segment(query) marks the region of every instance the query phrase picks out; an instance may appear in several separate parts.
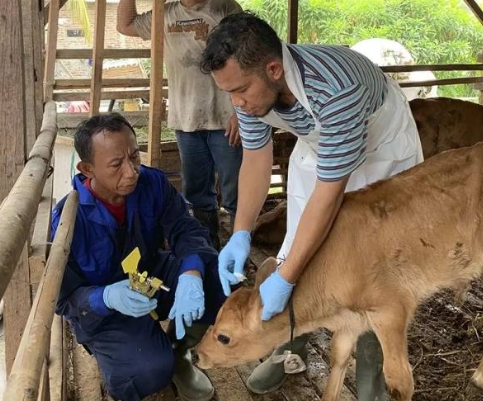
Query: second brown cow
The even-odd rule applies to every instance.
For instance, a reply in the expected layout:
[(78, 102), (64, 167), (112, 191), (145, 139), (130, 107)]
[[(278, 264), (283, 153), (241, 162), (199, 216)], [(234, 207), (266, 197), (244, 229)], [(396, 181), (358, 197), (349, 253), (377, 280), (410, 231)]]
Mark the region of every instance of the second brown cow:
[[(410, 106), (417, 125), (425, 160), (443, 151), (474, 145), (479, 142), (483, 142), (483, 106), (475, 103), (449, 98), (431, 98), (427, 99), (415, 99), (410, 102)], [(271, 245), (281, 246), (286, 233), (286, 202), (282, 202), (273, 210), (260, 216), (253, 231), (252, 236), (254, 244)]]

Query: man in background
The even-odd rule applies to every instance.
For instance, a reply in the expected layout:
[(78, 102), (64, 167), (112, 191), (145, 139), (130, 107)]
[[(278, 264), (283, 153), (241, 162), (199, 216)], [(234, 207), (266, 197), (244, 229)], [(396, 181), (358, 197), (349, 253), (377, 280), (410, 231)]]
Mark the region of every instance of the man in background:
[[(222, 205), (230, 215), (233, 223), (237, 205), (237, 197), (238, 175), (242, 158), (237, 118), (230, 100), (229, 95), (218, 89), (211, 76), (202, 74), (199, 69), (199, 63), (209, 33), (224, 17), (241, 11), (241, 7), (233, 0), (179, 0), (165, 3), (164, 46), (164, 57), (168, 77), (169, 99), (168, 127), (175, 129), (182, 165), (183, 191), (186, 198), (193, 206), (194, 216), (209, 229), (212, 242), (216, 249), (220, 249), (218, 205), (216, 186), (216, 171), (222, 199)], [(138, 36), (145, 40), (151, 40), (151, 11), (138, 15), (135, 0), (119, 0), (117, 28), (120, 33), (130, 36)]]

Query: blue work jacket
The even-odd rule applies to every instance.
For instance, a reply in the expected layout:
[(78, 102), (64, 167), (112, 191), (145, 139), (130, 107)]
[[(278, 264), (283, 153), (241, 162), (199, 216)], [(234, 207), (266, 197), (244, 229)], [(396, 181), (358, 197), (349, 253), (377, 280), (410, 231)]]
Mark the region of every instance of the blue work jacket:
[[(189, 214), (185, 200), (169, 182), (164, 173), (157, 169), (141, 166), (139, 179), (135, 189), (126, 199), (126, 219), (124, 227), (120, 227), (116, 220), (107, 209), (82, 183), (87, 178), (80, 173), (73, 178), (73, 187), (79, 194), (79, 201), (72, 243), (57, 305), (57, 312), (71, 322), (78, 341), (82, 343), (98, 333), (105, 319), (109, 319), (116, 312), (107, 308), (104, 303), (102, 297), (105, 286), (127, 278), (120, 263), (136, 246), (140, 248), (141, 260), (137, 270), (150, 272), (158, 261), (161, 247), (166, 239), (173, 256), (180, 260), (178, 271), (173, 273), (180, 274), (187, 270), (198, 270), (203, 277), (205, 266), (217, 259), (217, 252), (210, 246), (208, 230)], [(55, 235), (66, 198), (65, 196), (54, 208), (52, 216), (52, 239)]]

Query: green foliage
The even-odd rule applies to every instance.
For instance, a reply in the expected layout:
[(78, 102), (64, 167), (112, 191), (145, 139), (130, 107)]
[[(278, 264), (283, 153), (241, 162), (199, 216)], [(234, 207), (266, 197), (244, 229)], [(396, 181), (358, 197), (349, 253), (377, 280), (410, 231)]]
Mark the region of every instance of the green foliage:
[[(299, 43), (315, 43), (338, 44), (351, 46), (362, 40), (372, 38), (385, 38), (400, 42), (410, 51), (417, 64), (475, 63), (483, 44), (483, 28), (462, 0), (299, 0)], [(242, 7), (255, 13), (269, 22), (283, 39), (287, 37), (287, 0), (239, 0)], [(439, 86), (439, 94), (452, 97), (475, 96), (476, 92), (468, 85)], [(472, 76), (472, 72), (435, 72), (437, 78), (445, 78), (461, 76)]]

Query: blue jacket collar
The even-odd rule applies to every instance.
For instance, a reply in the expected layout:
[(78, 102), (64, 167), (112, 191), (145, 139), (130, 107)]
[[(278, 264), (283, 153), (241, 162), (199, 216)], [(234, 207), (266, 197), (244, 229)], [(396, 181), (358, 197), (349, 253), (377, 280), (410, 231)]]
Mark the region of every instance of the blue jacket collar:
[[(79, 204), (82, 205), (86, 213), (88, 220), (106, 226), (114, 228), (120, 228), (116, 220), (104, 205), (96, 199), (90, 191), (85, 187), (83, 183), (87, 177), (80, 173), (74, 176), (72, 183), (73, 188), (79, 193)], [(134, 210), (138, 199), (144, 185), (143, 174), (144, 167), (141, 165), (139, 180), (133, 192), (127, 196), (126, 203), (126, 208), (127, 216), (126, 222), (128, 227), (131, 226)]]

